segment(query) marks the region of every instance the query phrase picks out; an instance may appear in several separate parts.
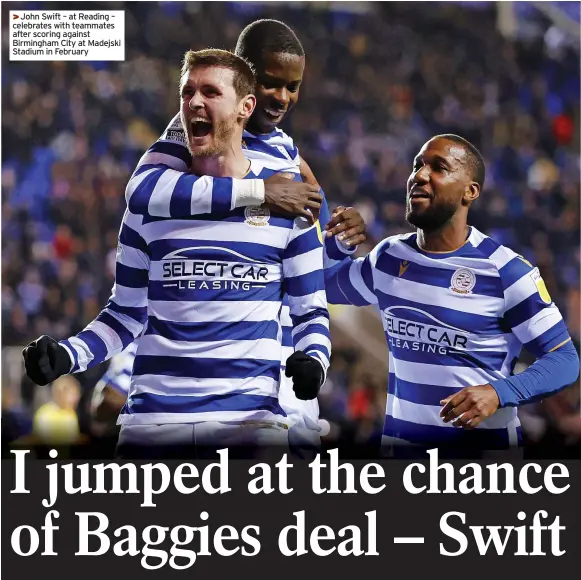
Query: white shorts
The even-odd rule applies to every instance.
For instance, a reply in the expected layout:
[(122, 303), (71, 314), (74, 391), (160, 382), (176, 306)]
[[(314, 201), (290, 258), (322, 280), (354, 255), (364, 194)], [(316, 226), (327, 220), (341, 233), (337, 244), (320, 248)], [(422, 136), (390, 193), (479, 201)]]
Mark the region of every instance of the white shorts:
[(157, 450), (162, 454), (171, 450), (176, 450), (181, 454), (196, 456), (198, 451), (205, 449), (242, 448), (275, 448), (280, 452), (288, 452), (289, 431), (284, 426), (265, 422), (255, 422), (249, 421), (241, 424), (213, 422), (204, 422), (192, 424), (177, 424), (125, 425), (121, 426), (118, 443), (118, 455), (124, 456), (128, 448), (133, 451), (128, 454), (133, 455), (136, 450), (143, 451), (137, 455), (158, 455)]

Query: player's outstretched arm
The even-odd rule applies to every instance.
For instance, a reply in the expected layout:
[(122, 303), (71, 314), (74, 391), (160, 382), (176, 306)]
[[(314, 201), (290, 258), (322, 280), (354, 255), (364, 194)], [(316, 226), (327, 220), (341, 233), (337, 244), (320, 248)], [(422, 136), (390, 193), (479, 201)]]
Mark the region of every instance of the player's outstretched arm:
[[(130, 211), (138, 215), (158, 217), (184, 218), (212, 213), (225, 212), (238, 208), (266, 203), (271, 210), (288, 216), (305, 216), (312, 224), (314, 220), (309, 210), (316, 214), (322, 204), (318, 186), (295, 182), (276, 176), (266, 180), (240, 179), (225, 177), (217, 178), (193, 175), (188, 172), (191, 161), (179, 115), (175, 116), (161, 136), (142, 157), (126, 189), (126, 198)], [(152, 183), (156, 186), (152, 191), (149, 187)]]
[(147, 316), (147, 296), (149, 269), (149, 261), (145, 242), (138, 232), (142, 220), (126, 211), (122, 222), (116, 259), (116, 277), (111, 296), (107, 305), (97, 317), (85, 329), (75, 336), (59, 342), (48, 336), (43, 336), (29, 344), (23, 351), (26, 371), (29, 377), (37, 384), (44, 385), (55, 380), (61, 375), (85, 371), (89, 367), (99, 364), (127, 348), (142, 332)]
[(286, 376), (292, 378), (296, 397), (303, 400), (315, 399), (323, 383), (330, 363), (331, 347), (328, 310), (324, 287), (322, 243), (319, 232), (315, 226), (309, 226), (301, 217), (295, 220), (293, 233), (283, 255), (284, 290), (288, 296), (290, 313), (293, 324), (292, 334), (295, 351), (286, 362)]
[(519, 374), (494, 381), (489, 384), (465, 388), (455, 395), (443, 401), (442, 416), (446, 422), (453, 421), (455, 426), (473, 428), (501, 407), (517, 406), (535, 401), (554, 394), (573, 383), (579, 375), (579, 358), (559, 309), (552, 301), (538, 270), (515, 254), (500, 270), (504, 291), (505, 307), (504, 320), (520, 343), (538, 359), (535, 363)]

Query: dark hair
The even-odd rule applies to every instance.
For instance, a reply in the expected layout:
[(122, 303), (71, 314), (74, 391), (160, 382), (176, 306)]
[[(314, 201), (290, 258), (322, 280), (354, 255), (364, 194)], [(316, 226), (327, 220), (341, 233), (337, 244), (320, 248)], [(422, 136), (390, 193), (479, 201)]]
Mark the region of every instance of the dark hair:
[(471, 143), (463, 137), (453, 134), (441, 134), (433, 138), (436, 139), (445, 139), (461, 145), (464, 149), (468, 160), (468, 164), (471, 170), (472, 178), (480, 187), (482, 190), (485, 179), (485, 164), (482, 156), (478, 149)]
[(263, 61), (264, 55), (268, 53), (285, 53), (300, 56), (304, 56), (304, 50), (298, 38), (292, 29), (287, 25), (280, 21), (269, 19), (262, 19), (253, 22), (244, 28), (239, 36), (235, 50), (235, 54), (244, 58), (255, 65)]
[(242, 98), (247, 95), (255, 93), (256, 83), (256, 79), (252, 65), (243, 58), (225, 50), (217, 49), (206, 49), (198, 51), (187, 51), (184, 56), (180, 78), (191, 69), (199, 67), (220, 67), (232, 70), (234, 72), (233, 85), (238, 98)]

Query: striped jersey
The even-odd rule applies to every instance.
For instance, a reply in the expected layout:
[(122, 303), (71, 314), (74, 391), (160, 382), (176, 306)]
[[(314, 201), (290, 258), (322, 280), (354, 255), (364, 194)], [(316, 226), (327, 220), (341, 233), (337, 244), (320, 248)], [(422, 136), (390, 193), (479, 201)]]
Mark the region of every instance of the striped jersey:
[(511, 375), (523, 345), (537, 357), (555, 348), (568, 339), (568, 331), (558, 309), (551, 301), (538, 270), (520, 256), (471, 227), (467, 241), (460, 249), (449, 253), (429, 253), (418, 248), (416, 233), (390, 237), (379, 244), (367, 257), (356, 260), (339, 268), (332, 288), (326, 283), (330, 302), (341, 301), (346, 304), (378, 306), (389, 348), (389, 379), (383, 442), (397, 449), (400, 444), (415, 444), (423, 447), (452, 446), (456, 449), (504, 449), (520, 443), (520, 425), (515, 407), (504, 407), (470, 431), (458, 428), (440, 418), (441, 401), (465, 387), (483, 385)]
[[(234, 191), (238, 184), (236, 179), (202, 176), (188, 189), (175, 188), (167, 198), (160, 195), (143, 198), (132, 193), (128, 200), (129, 206), (135, 213), (164, 217), (186, 217), (205, 214), (221, 202), (231, 208)], [(243, 149), (245, 156), (251, 160), (256, 171), (266, 166), (272, 171), (294, 175), (294, 180), (300, 180), (300, 154), (291, 137), (276, 127), (269, 135), (255, 135), (245, 130), (243, 136)], [(282, 327), (281, 388), (279, 395), (281, 406), (289, 416), (300, 415), (310, 428), (317, 429), (319, 410), (317, 400), (307, 401), (298, 400), (294, 394), (291, 383), (284, 375), (286, 359), (294, 352), (291, 321), (288, 299), (285, 294), (279, 321)], [(185, 144), (185, 136), (178, 113), (170, 123), (158, 141), (151, 146), (139, 162), (137, 170), (144, 165), (162, 165), (177, 172), (187, 171), (191, 161), (191, 156)], [(325, 277), (350, 254), (356, 250), (346, 248), (334, 238), (324, 239), (324, 260)], [(320, 224), (326, 224), (330, 219), (329, 209), (323, 192), (324, 196), (319, 218)], [(131, 372), (132, 361), (130, 355), (126, 360), (126, 368), (118, 371), (126, 374)], [(175, 175), (167, 171), (168, 176)]]
[[(120, 233), (116, 264), (116, 281), (108, 305), (84, 331), (61, 343), (68, 348), (73, 361), (72, 372), (82, 371), (120, 352), (142, 334), (138, 342), (127, 403), (121, 413), (118, 424), (193, 423), (203, 421), (237, 422), (250, 420), (287, 421), (278, 401), (282, 349), (279, 319), (283, 293), (288, 294), (294, 347), (318, 359), (326, 373), (330, 356), (329, 322), (324, 287), (322, 246), (318, 229), (302, 218), (292, 219), (272, 215), (262, 207), (231, 208), (224, 195), (211, 197), (209, 211), (184, 219), (170, 217), (172, 209), (183, 200), (184, 192), (189, 192), (189, 204), (198, 178), (160, 165), (143, 164), (136, 170), (126, 189), (127, 206)], [(253, 161), (247, 179), (265, 179), (275, 171)], [(149, 208), (161, 206), (163, 215), (132, 211), (138, 207)], [(194, 202), (205, 204), (202, 194)]]
[(108, 368), (99, 381), (96, 387), (99, 389), (106, 386), (111, 387), (126, 397), (128, 394), (131, 380), (131, 376), (139, 338), (134, 342), (130, 346), (122, 352), (114, 356), (111, 360)]

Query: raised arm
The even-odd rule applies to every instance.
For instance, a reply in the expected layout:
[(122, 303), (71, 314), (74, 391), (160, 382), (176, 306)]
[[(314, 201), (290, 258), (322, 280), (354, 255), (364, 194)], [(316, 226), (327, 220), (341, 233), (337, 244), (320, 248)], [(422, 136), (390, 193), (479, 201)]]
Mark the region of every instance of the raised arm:
[(37, 384), (43, 385), (53, 381), (60, 375), (84, 371), (88, 368), (101, 363), (122, 351), (142, 333), (147, 317), (147, 302), (149, 259), (145, 242), (139, 233), (141, 219), (126, 210), (121, 227), (116, 260), (116, 271), (115, 282), (109, 302), (97, 317), (82, 331), (74, 337), (58, 342), (47, 336), (41, 337), (26, 347), (23, 352), (27, 374)]

